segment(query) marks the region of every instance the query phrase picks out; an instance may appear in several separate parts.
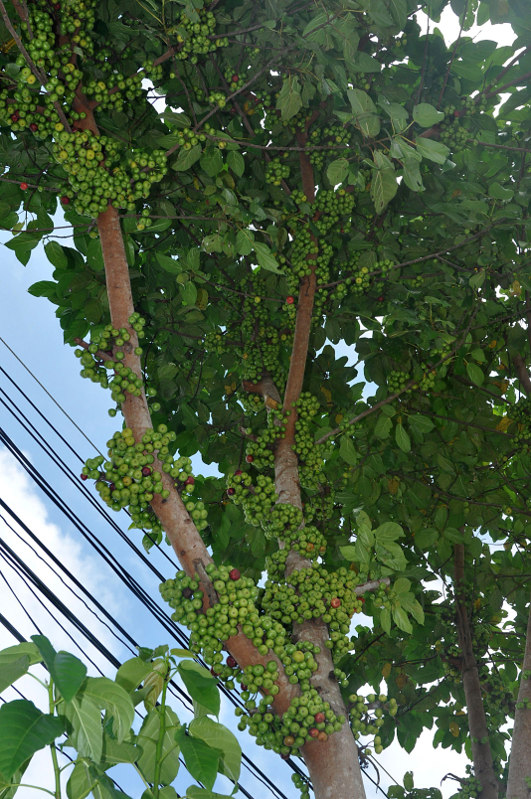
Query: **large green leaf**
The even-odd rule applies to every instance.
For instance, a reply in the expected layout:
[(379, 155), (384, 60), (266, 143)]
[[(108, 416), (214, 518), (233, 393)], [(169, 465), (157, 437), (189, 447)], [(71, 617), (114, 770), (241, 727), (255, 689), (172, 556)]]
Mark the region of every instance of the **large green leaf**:
[(278, 262), (268, 246), (264, 243), (255, 241), (253, 246), (255, 251), (257, 262), (265, 270), (273, 272), (281, 275), (282, 271), (279, 267)]
[(186, 734), (185, 728), (181, 727), (176, 731), (175, 738), (180, 748), (187, 769), (192, 777), (197, 780), (202, 782), (207, 789), (211, 790), (216, 780), (221, 754), (221, 750), (213, 748), (203, 740)]
[(302, 106), (301, 88), (299, 80), (296, 75), (290, 75), (284, 79), (281, 90), (278, 95), (276, 104), (281, 113), (282, 120), (289, 120), (299, 111)]
[(24, 699), (4, 703), (0, 708), (0, 776), (8, 782), (18, 769), (36, 752), (52, 742), (64, 733), (64, 725), (61, 719), (41, 712), (33, 703)]
[(61, 708), (70, 725), (69, 736), (72, 744), (81, 756), (89, 758), (97, 763), (101, 760), (103, 742), (102, 738), (103, 734), (101, 712), (97, 704), (89, 697), (82, 694), (73, 698), (71, 702), (67, 703)]
[(347, 93), (355, 120), (363, 135), (368, 138), (373, 138), (377, 136), (380, 130), (380, 121), (376, 106), (370, 97), (365, 91), (358, 89), (349, 89)]

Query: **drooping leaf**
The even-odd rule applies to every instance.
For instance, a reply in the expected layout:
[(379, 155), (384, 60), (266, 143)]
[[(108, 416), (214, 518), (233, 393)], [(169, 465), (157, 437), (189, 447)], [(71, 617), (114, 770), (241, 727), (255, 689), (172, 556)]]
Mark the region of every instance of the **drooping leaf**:
[(216, 679), (201, 665), (191, 660), (187, 660), (179, 663), (178, 670), (180, 675), (191, 697), (200, 702), (211, 714), (218, 715), (220, 708), (220, 696)]
[(187, 734), (184, 728), (180, 726), (175, 735), (176, 740), (179, 746), (187, 768), (191, 776), (195, 779), (202, 782), (208, 790), (212, 789), (218, 773), (218, 769), (221, 753), (220, 749), (214, 749), (204, 741)]

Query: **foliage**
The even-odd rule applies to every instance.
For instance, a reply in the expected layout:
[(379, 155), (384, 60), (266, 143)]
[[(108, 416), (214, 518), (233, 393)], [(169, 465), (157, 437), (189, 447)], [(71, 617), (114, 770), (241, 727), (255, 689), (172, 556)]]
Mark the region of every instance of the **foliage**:
[[(528, 232), (529, 25), (522, 3), (451, 2), (461, 24), (458, 39), (448, 46), (436, 26), (447, 1), (343, 0), (323, 5), (283, 1), (214, 3), (65, 0), (58, 3), (1, 3), (9, 44), (2, 49), (1, 148), (6, 165), (0, 219), (14, 235), (7, 245), (24, 265), (43, 238), (54, 276), (30, 289), (53, 302), (67, 343), (77, 345), (83, 375), (109, 388), (126, 424), (109, 443), (108, 459), (90, 459), (83, 471), (112, 508), (128, 507), (148, 549), (168, 534), (187, 572), (162, 586), (180, 621), (192, 628), (192, 644), (230, 685), (241, 682), (246, 709), (241, 724), (284, 757), (301, 749), (316, 782), (312, 738), (332, 747), (349, 720), (364, 757), (397, 739), (410, 753), (424, 728), (434, 728), (434, 744), (468, 752), (489, 798), (504, 781), (525, 637), (531, 501), (529, 497), (530, 275), (525, 246)], [(504, 47), (468, 34), (473, 23), (510, 22), (516, 39)], [(73, 246), (60, 245), (52, 236), (59, 202), (73, 231)], [(217, 467), (216, 476), (191, 475), (190, 456)], [(323, 685), (333, 669), (336, 693), (328, 702)], [(363, 607), (366, 619), (354, 629), (350, 618)], [(184, 756), (191, 741), (178, 734)], [(215, 724), (199, 718), (194, 730)], [(467, 677), (474, 672), (476, 699)]]
[[(0, 683), (3, 689), (14, 683), (38, 663), (44, 664), (50, 678), (46, 684), (38, 680), (48, 697), (49, 713), (44, 713), (31, 700), (19, 699), (8, 702), (0, 708), (0, 785), (3, 796), (12, 796), (24, 783), (24, 774), (34, 754), (44, 747), (50, 746), (55, 782), (53, 796), (61, 796), (61, 773), (66, 770), (69, 775), (66, 790), (69, 799), (82, 799), (90, 794), (106, 799), (127, 798), (107, 772), (119, 764), (127, 764), (136, 770), (146, 786), (142, 799), (177, 797), (177, 793), (170, 786), (179, 771), (179, 751), (190, 774), (204, 784), (203, 799), (214, 797), (212, 790), (218, 771), (238, 780), (241, 752), (233, 733), (208, 716), (220, 714), (220, 697), (216, 681), (208, 671), (191, 659), (175, 660), (192, 657), (188, 651), (161, 646), (154, 650), (141, 649), (139, 656), (124, 662), (118, 670), (114, 680), (104, 677), (88, 677), (85, 665), (73, 655), (64, 651), (56, 652), (46, 636), (34, 635), (31, 642), (23, 642), (0, 651)], [(167, 687), (176, 675), (180, 675), (195, 703), (196, 716), (189, 725), (181, 723), (167, 702)], [(142, 705), (145, 712), (141, 725), (133, 725), (135, 709)], [(65, 753), (69, 759), (59, 767), (58, 752)], [(193, 797), (196, 786), (191, 786), (189, 795)]]

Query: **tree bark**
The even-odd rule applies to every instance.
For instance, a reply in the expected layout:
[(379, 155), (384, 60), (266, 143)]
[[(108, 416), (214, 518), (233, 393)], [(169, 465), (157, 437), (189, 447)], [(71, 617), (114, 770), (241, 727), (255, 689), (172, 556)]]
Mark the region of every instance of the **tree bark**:
[(462, 659), (461, 664), (461, 673), (467, 708), (474, 772), (482, 787), (478, 799), (498, 799), (499, 787), (494, 769), (484, 708), (477, 664), (473, 649), (471, 630), (465, 600), (464, 545), (457, 543), (454, 547), (454, 573), (456, 620)]
[(528, 619), (524, 657), (520, 685), (517, 699), (511, 751), (509, 763), (508, 782), (506, 795), (508, 799), (530, 799), (531, 795), (531, 602), (530, 605)]

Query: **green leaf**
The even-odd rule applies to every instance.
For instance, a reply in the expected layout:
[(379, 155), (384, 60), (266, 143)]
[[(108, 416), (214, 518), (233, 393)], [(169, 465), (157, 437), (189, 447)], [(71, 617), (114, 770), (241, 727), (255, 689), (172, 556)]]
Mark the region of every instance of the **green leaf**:
[(411, 443), (410, 438), (408, 434), (401, 423), (397, 423), (395, 430), (395, 439), (397, 444), (402, 451), (406, 453), (410, 452), (411, 448)]
[(64, 726), (62, 720), (56, 717), (42, 713), (33, 703), (24, 699), (4, 703), (0, 708), (0, 775), (5, 781), (9, 781), (18, 769), (39, 750), (52, 742), (64, 732)]
[(299, 80), (297, 76), (290, 75), (284, 79), (283, 84), (277, 98), (276, 107), (280, 110), (282, 120), (286, 121), (290, 119), (299, 111), (302, 106), (301, 89)]
[(236, 738), (230, 730), (206, 716), (203, 716), (192, 721), (189, 727), (189, 731), (191, 735), (202, 740), (213, 748), (221, 750), (222, 754), (221, 766), (222, 772), (232, 780), (237, 781), (240, 773), (241, 757), (241, 748)]
[(90, 762), (84, 759), (81, 759), (76, 762), (72, 771), (66, 787), (67, 795), (70, 799), (85, 799), (95, 786), (99, 779), (99, 775)]
[(485, 269), (481, 269), (476, 272), (470, 277), (468, 282), (471, 288), (476, 289), (480, 288), (483, 285), (486, 275)]
[[(18, 644), (6, 648), (0, 651), (0, 692), (11, 683), (9, 682), (5, 683), (11, 665), (26, 658), (27, 664), (25, 671), (32, 665), (39, 663), (43, 660), (41, 654), (35, 643), (27, 641), (23, 641)], [(23, 664), (20, 664), (16, 668), (17, 671)]]
[(176, 731), (175, 738), (179, 745), (186, 767), (193, 778), (202, 782), (207, 789), (211, 790), (216, 780), (221, 753), (219, 749), (215, 749), (200, 739), (187, 734), (183, 726)]
[(422, 528), (415, 533), (415, 542), (416, 546), (423, 550), (432, 548), (439, 536), (439, 532), (434, 528)]
[[(179, 749), (174, 737), (176, 731), (180, 724), (175, 712), (168, 707), (163, 708), (159, 706), (151, 709), (145, 718), (137, 737), (137, 744), (142, 748), (142, 754), (137, 763), (145, 779), (149, 782), (153, 782), (155, 776), (157, 747), (159, 743), (159, 736), (161, 736), (160, 782), (164, 784), (171, 784), (177, 775), (179, 767)], [(161, 729), (161, 718), (164, 718), (164, 733)]]
[(377, 538), (375, 548), (375, 557), (383, 564), (394, 571), (402, 571), (407, 567), (407, 562), (404, 554), (401, 548), (398, 544), (391, 541), (387, 541), (384, 543), (380, 543)]
[(427, 417), (420, 414), (414, 414), (408, 417), (408, 423), (412, 431), (416, 434), (422, 435), (429, 432), (434, 429), (434, 424), (431, 419)]
[(139, 748), (133, 743), (124, 741), (120, 742), (104, 733), (102, 760), (105, 769), (110, 767), (119, 763), (134, 763), (141, 754)]
[(171, 164), (171, 168), (175, 171), (187, 171), (201, 156), (202, 148), (200, 144), (198, 144), (188, 149), (181, 148), (175, 161)]
[(394, 167), (387, 157), (377, 150), (374, 155), (374, 162), (377, 168), (372, 171), (370, 194), (377, 213), (381, 213), (388, 203), (395, 195), (398, 189)]
[(155, 252), (155, 257), (157, 262), (162, 269), (171, 274), (177, 274), (183, 271), (185, 267), (182, 260), (169, 257), (163, 253)]
[(60, 269), (66, 269), (68, 266), (68, 257), (63, 247), (54, 241), (50, 241), (45, 244), (44, 248), (47, 258), (52, 265)]
[(473, 383), (478, 386), (480, 386), (484, 383), (485, 376), (481, 368), (476, 364), (470, 361), (466, 365), (466, 369), (468, 376)]
[(408, 121), (408, 112), (403, 106), (395, 102), (391, 102), (383, 95), (378, 95), (378, 105), (387, 113), (391, 120), (395, 132), (402, 132), (407, 127)]
[(409, 771), (404, 774), (403, 783), (403, 784), (407, 791), (412, 791), (414, 786), (413, 773), (414, 772)]
[(32, 251), (39, 243), (43, 235), (38, 233), (22, 232), (12, 239), (5, 243), (6, 248), (13, 250), (18, 260), (25, 266), (28, 262)]
[(409, 592), (411, 585), (411, 581), (404, 577), (400, 577), (393, 581), (393, 593), (398, 594), (404, 594)]
[(489, 196), (504, 201), (508, 201), (512, 199), (514, 195), (514, 190), (503, 186), (499, 182), (494, 182), (489, 185)]
[(389, 437), (392, 427), (392, 422), (390, 418), (384, 414), (380, 414), (374, 429), (374, 434), (377, 438), (384, 439)]
[(439, 164), (443, 164), (447, 161), (450, 151), (447, 146), (435, 140), (424, 137), (417, 137), (415, 141), (417, 147), (422, 156), (427, 159)]
[(72, 700), (81, 687), (86, 677), (87, 671), (85, 664), (72, 654), (60, 650), (55, 657), (53, 671), (52, 675), (56, 686), (63, 698), (68, 702)]
[(259, 266), (264, 269), (278, 274), (282, 274), (282, 270), (279, 267), (276, 259), (267, 245), (261, 242), (254, 242), (254, 248)]
[(375, 104), (367, 93), (359, 89), (348, 89), (347, 93), (355, 120), (363, 135), (368, 138), (373, 138), (377, 136), (380, 130), (380, 121)]
[(414, 106), (412, 115), (415, 122), (422, 127), (431, 127), (444, 119), (444, 113), (438, 110), (432, 105), (428, 103), (421, 103)]
[(245, 165), (245, 161), (243, 156), (238, 151), (234, 150), (230, 150), (227, 154), (227, 163), (229, 167), (238, 177), (242, 177), (244, 173)]
[(380, 614), (379, 618), (381, 626), (385, 633), (389, 635), (391, 630), (391, 617), (390, 612), (387, 608), (383, 608), (380, 610)]
[(200, 159), (200, 167), (211, 177), (215, 177), (223, 168), (224, 164), (222, 155), (219, 147), (210, 144), (206, 149)]
[(347, 176), (349, 169), (349, 163), (347, 159), (341, 156), (330, 163), (327, 168), (327, 178), (331, 185), (335, 186), (342, 183)]
[(405, 184), (413, 191), (416, 192), (424, 191), (424, 187), (421, 175), (418, 160), (411, 158), (405, 158), (403, 161), (403, 168), (402, 172)]
[(340, 439), (340, 443), (339, 452), (340, 456), (344, 461), (350, 465), (354, 465), (358, 462), (358, 457), (354, 443), (351, 437), (344, 435)]
[(48, 638), (44, 635), (36, 634), (31, 636), (31, 639), (38, 648), (47, 667), (50, 672), (52, 673), (56, 652)]
[(400, 595), (400, 605), (411, 615), (412, 615), (419, 624), (424, 624), (425, 618), (423, 608), (412, 593), (408, 593)]
[(179, 663), (178, 670), (180, 675), (191, 697), (201, 703), (211, 714), (218, 715), (220, 708), (220, 696), (216, 679), (204, 667), (192, 660), (187, 660)]
[(398, 524), (394, 522), (384, 522), (373, 531), (378, 541), (383, 542), (395, 541), (396, 539), (405, 536), (402, 527)]
[(83, 695), (90, 698), (98, 707), (106, 711), (113, 720), (113, 732), (118, 741), (122, 741), (129, 732), (134, 718), (134, 705), (129, 693), (121, 685), (106, 677), (93, 678), (89, 677), (83, 689)]
[(402, 630), (407, 633), (413, 632), (413, 628), (409, 619), (406, 612), (400, 607), (396, 606), (397, 607), (393, 607), (392, 612), (393, 619), (396, 625)]
[(73, 698), (70, 702), (65, 704), (62, 711), (70, 723), (69, 737), (73, 745), (81, 756), (87, 757), (96, 762), (100, 761), (102, 753), (103, 742), (102, 737), (103, 733), (100, 708), (90, 697), (81, 695)]
[(151, 671), (151, 665), (139, 657), (134, 657), (124, 662), (117, 671), (115, 679), (116, 683), (122, 687), (129, 693), (135, 690)]
[(195, 306), (197, 298), (197, 288), (192, 281), (187, 281), (184, 285), (180, 286), (180, 291), (182, 299), (184, 304), (188, 306)]
[(357, 556), (357, 552), (356, 548), (354, 544), (347, 544), (349, 545), (340, 546), (339, 549), (343, 558), (349, 562), (353, 562), (357, 561), (358, 557)]
[(240, 229), (236, 236), (236, 249), (239, 254), (244, 256), (249, 254), (253, 250), (255, 246), (255, 242), (253, 233), (247, 229)]
[(0, 660), (0, 693), (21, 677), (27, 673), (30, 665), (30, 660), (28, 656), (24, 654), (17, 656), (13, 656), (12, 658)]

